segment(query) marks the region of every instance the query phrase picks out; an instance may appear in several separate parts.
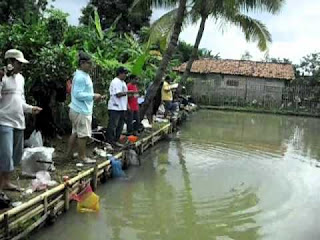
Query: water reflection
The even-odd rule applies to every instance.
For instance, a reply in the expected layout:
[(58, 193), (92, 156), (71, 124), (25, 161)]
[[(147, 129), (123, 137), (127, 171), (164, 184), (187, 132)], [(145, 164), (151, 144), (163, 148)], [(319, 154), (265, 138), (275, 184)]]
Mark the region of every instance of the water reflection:
[(195, 127), (193, 121), (187, 124), (188, 131), (184, 132), (185, 139), (199, 142), (222, 145), (224, 142), (226, 147), (237, 149), (259, 150), (271, 153), (284, 155), (287, 150), (288, 145), (292, 145), (299, 153), (315, 159), (320, 159), (320, 146), (314, 143), (318, 141), (318, 133), (320, 130), (319, 119), (273, 115), (225, 112), (219, 112), (201, 111), (199, 117), (204, 124), (199, 124)]
[[(137, 171), (143, 170), (136, 179), (133, 179), (128, 182), (123, 192), (115, 199), (110, 196), (106, 212), (109, 216), (111, 220), (106, 223), (112, 228), (112, 239), (126, 239), (122, 237), (128, 231), (134, 231), (137, 239), (166, 239), (170, 231), (168, 227), (167, 223), (175, 223), (175, 217), (174, 215), (175, 209), (174, 205), (175, 191), (166, 178), (166, 172), (169, 165), (168, 154), (169, 148), (169, 144), (163, 144), (162, 148), (157, 150), (151, 154), (149, 152), (149, 157), (154, 155), (155, 159), (153, 166), (144, 166), (147, 170), (137, 169)], [(118, 208), (114, 207), (118, 204)], [(147, 165), (153, 162), (150, 161)]]

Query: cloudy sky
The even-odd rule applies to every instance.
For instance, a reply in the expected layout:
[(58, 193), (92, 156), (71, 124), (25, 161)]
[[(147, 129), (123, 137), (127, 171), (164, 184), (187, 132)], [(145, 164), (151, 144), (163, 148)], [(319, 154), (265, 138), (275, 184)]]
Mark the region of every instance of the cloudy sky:
[[(287, 0), (285, 5), (280, 14), (273, 16), (268, 14), (256, 13), (250, 14), (265, 23), (272, 35), (273, 41), (269, 48), (269, 57), (289, 58), (295, 63), (299, 63), (301, 58), (307, 54), (314, 52), (320, 52), (320, 32), (319, 27), (316, 23), (320, 15), (320, 0)], [(206, 48), (212, 51), (214, 54), (219, 53), (222, 58), (235, 59), (239, 59), (245, 51), (249, 51), (255, 60), (260, 60), (264, 57), (265, 53), (259, 51), (254, 43), (247, 43), (241, 31), (235, 27), (227, 26), (222, 32), (214, 22), (210, 19), (207, 23), (204, 35), (200, 47)], [(56, 0), (54, 6), (70, 14), (69, 18), (70, 24), (77, 24), (82, 9), (86, 4), (88, 0)], [(191, 25), (184, 29), (180, 37), (184, 41), (193, 44), (195, 40), (198, 25)], [(152, 19), (156, 19), (168, 10), (162, 9), (158, 9), (153, 12)]]

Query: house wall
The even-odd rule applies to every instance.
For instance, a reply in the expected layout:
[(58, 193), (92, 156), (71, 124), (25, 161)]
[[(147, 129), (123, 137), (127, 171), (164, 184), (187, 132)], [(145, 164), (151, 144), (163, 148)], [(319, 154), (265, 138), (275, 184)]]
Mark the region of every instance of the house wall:
[(252, 102), (255, 100), (258, 102), (266, 102), (281, 103), (282, 97), (282, 91), (285, 85), (285, 81), (281, 80), (238, 76), (231, 75), (211, 74), (193, 74), (190, 76), (194, 81), (192, 90), (192, 94), (194, 98), (201, 101), (205, 101), (214, 103), (218, 103), (223, 101), (232, 102)]

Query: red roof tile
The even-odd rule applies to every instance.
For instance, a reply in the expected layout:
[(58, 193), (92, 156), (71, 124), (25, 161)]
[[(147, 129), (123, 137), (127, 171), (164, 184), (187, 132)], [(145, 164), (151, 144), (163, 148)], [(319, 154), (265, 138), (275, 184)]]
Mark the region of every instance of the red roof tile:
[[(246, 76), (262, 78), (267, 78), (278, 79), (291, 80), (295, 78), (294, 68), (292, 64), (273, 63), (259, 62), (239, 60), (220, 60), (204, 59), (194, 61), (191, 71), (193, 73), (202, 73), (200, 74), (212, 73)], [(186, 66), (186, 62), (173, 70), (180, 72), (184, 72)]]

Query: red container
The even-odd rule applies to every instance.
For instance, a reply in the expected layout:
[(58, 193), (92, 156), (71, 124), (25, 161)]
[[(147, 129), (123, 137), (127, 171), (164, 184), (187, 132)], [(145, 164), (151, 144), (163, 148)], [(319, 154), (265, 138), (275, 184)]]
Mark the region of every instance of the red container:
[(133, 135), (129, 136), (128, 135), (128, 140), (132, 143), (134, 143), (138, 141), (138, 137)]

